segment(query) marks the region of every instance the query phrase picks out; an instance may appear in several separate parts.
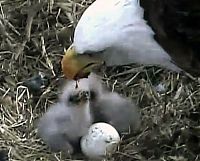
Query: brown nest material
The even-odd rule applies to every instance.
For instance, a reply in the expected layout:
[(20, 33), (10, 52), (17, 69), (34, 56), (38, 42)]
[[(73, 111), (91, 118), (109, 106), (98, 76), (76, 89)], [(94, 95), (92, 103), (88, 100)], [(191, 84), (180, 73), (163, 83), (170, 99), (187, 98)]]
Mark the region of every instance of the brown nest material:
[[(8, 156), (11, 161), (26, 161), (41, 160), (56, 161), (72, 160), (78, 156), (69, 157), (62, 153), (52, 153), (37, 135), (36, 125), (39, 117), (45, 112), (49, 105), (56, 101), (57, 96), (60, 92), (59, 88), (63, 79), (60, 66), (60, 62), (63, 52), (63, 48), (60, 43), (69, 46), (73, 32), (75, 26), (82, 13), (91, 2), (90, 0), (62, 0), (58, 1), (54, 0), (42, 1), (18, 0), (11, 2), (12, 1), (0, 0), (0, 63), (1, 67), (0, 74), (0, 134), (0, 140), (1, 150), (8, 152)], [(168, 72), (159, 68), (136, 66), (132, 65), (108, 69), (104, 75), (104, 82), (109, 88), (135, 100), (141, 109), (142, 117), (142, 127), (141, 132), (134, 136), (131, 136), (124, 139), (118, 150), (110, 160), (136, 160), (143, 161), (147, 160), (176, 161), (185, 161), (200, 160), (200, 128), (199, 124), (200, 112), (200, 83), (192, 80), (184, 76)], [(49, 81), (44, 85), (40, 92), (36, 93), (25, 87), (22, 82), (39, 73), (41, 72), (48, 77)], [(60, 31), (65, 31), (65, 37), (59, 36)], [(80, 161), (85, 157), (79, 157)]]

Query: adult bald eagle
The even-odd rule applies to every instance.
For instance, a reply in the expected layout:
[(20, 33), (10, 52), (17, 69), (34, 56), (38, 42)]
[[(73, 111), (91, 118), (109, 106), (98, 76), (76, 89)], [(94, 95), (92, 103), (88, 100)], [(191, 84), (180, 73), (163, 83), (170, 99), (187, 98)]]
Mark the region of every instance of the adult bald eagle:
[[(96, 0), (93, 4), (89, 6), (83, 14), (75, 29), (73, 44), (66, 51), (62, 61), (62, 68), (64, 73), (67, 78), (78, 79), (85, 77), (91, 72), (93, 68), (105, 62), (107, 66), (122, 65), (133, 63), (156, 65), (178, 72), (184, 70), (195, 73), (200, 73), (200, 56), (196, 54), (199, 50), (199, 45), (200, 25), (198, 21), (200, 16), (200, 2), (196, 0), (189, 1), (185, 0), (141, 0), (141, 2), (138, 0)], [(148, 19), (148, 23), (146, 22), (144, 18)], [(194, 33), (193, 28), (197, 28), (196, 29)], [(193, 22), (195, 26), (190, 23)]]

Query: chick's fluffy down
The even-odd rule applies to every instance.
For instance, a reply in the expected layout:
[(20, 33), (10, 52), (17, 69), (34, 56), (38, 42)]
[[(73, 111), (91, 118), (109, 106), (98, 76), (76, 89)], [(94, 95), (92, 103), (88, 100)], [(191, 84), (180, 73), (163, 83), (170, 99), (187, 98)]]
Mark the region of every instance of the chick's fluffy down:
[(79, 150), (79, 140), (82, 136), (86, 134), (92, 122), (89, 114), (87, 114), (87, 109), (82, 108), (78, 109), (75, 108), (77, 107), (68, 107), (62, 102), (60, 102), (56, 104), (50, 107), (50, 108), (43, 116), (40, 120), (38, 126), (38, 133), (39, 135), (50, 148), (54, 151), (62, 151), (69, 152), (71, 155), (75, 151)]
[(95, 122), (100, 122), (102, 121), (110, 124), (116, 128), (118, 132), (122, 133), (130, 131), (128, 130), (130, 129), (132, 133), (137, 132), (140, 127), (141, 121), (140, 116), (140, 112), (139, 114), (138, 108), (132, 101), (119, 95), (120, 94), (109, 92), (107, 92), (102, 94), (93, 101), (91, 103), (93, 114), (94, 114)]

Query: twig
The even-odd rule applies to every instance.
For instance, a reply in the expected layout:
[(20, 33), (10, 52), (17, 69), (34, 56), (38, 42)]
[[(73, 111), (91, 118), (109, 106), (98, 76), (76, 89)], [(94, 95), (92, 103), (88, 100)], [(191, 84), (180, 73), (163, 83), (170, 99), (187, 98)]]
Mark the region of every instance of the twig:
[(1, 18), (0, 20), (0, 34), (2, 35), (6, 38), (7, 38), (12, 41), (15, 40), (6, 32), (6, 28), (4, 24), (3, 25)]
[(46, 62), (51, 70), (54, 77), (56, 75), (54, 71), (53, 66), (51, 61), (48, 57), (45, 46), (44, 38), (45, 37), (41, 36), (42, 50), (42, 55), (45, 57), (46, 61)]
[(137, 73), (143, 71), (144, 71), (144, 67), (142, 66), (143, 67), (133, 68), (129, 70), (127, 70), (121, 73), (116, 74), (111, 76), (111, 78), (113, 78), (125, 75), (132, 73)]
[(29, 7), (29, 10), (27, 12), (28, 16), (27, 20), (27, 24), (25, 30), (26, 32), (25, 33), (26, 39), (29, 43), (30, 39), (31, 31), (33, 20), (38, 11), (40, 11), (42, 8), (44, 4), (45, 3), (38, 3), (34, 5)]

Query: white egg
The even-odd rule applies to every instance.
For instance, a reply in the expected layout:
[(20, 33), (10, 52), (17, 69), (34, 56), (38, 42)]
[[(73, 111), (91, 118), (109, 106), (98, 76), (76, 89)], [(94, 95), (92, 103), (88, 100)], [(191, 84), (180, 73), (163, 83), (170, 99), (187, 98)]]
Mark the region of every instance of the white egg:
[(112, 126), (106, 123), (94, 123), (89, 129), (88, 134), (82, 137), (81, 142), (81, 147), (83, 154), (85, 154), (88, 158), (95, 159), (102, 159), (107, 156), (105, 155), (111, 154), (115, 151), (120, 141), (120, 137), (119, 134), (116, 129)]

